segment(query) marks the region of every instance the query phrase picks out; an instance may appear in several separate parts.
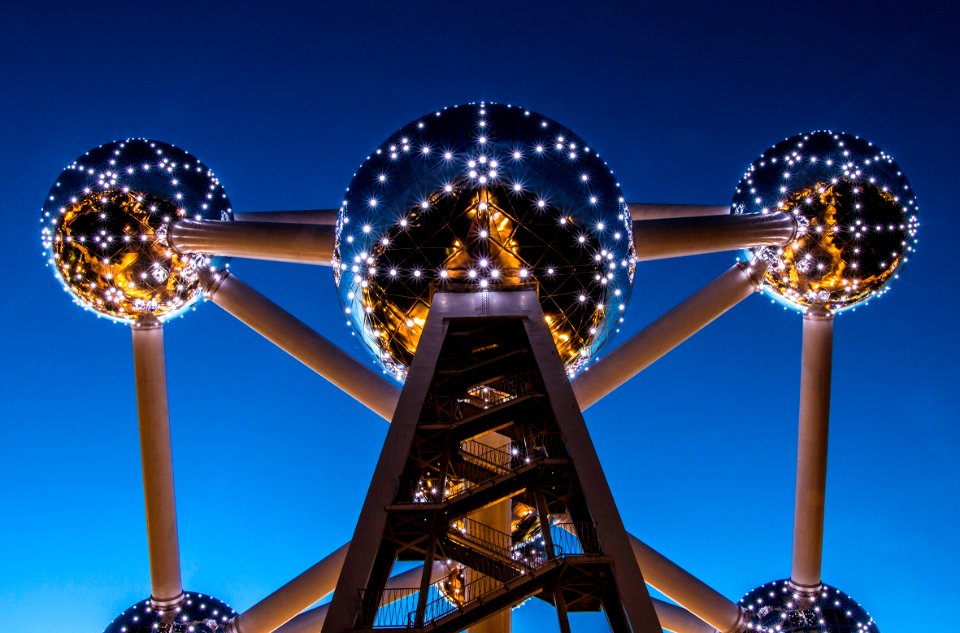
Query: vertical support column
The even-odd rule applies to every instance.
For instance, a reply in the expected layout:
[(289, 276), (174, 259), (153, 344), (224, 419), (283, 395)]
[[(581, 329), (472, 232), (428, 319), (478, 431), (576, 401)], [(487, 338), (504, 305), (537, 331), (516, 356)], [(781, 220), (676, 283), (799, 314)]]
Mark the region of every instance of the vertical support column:
[[(415, 628), (423, 628), (426, 614), (426, 607), (428, 603), (429, 588), (433, 581), (438, 534), (435, 532), (430, 535), (430, 540), (424, 560), (423, 572), (420, 579), (419, 592), (415, 620)], [(446, 489), (450, 463), (450, 453), (448, 449), (443, 455), (438, 475), (436, 488), (443, 495)]]
[[(556, 558), (556, 552), (554, 547), (552, 535), (550, 531), (551, 527), (547, 503), (542, 490), (538, 485), (533, 491), (542, 538), (544, 542), (546, 555), (548, 559)], [(570, 633), (570, 627), (566, 603), (561, 587), (555, 587), (553, 594), (561, 633)]]
[(434, 563), (437, 541), (436, 533), (431, 536), (424, 560), (423, 570), (421, 574), (417, 606), (415, 616), (414, 628), (421, 629), (424, 627), (426, 607), (429, 595), (429, 588), (432, 581), (432, 570)]
[(811, 308), (804, 314), (803, 325), (797, 467), (793, 552), (791, 583), (800, 591), (815, 592), (820, 586), (829, 420), (833, 330), (833, 314), (823, 308)]
[(151, 578), (151, 599), (155, 607), (162, 609), (175, 606), (183, 596), (181, 576), (167, 395), (163, 333), (162, 326), (154, 317), (148, 317), (137, 321), (132, 328), (134, 367), (135, 373), (147, 531)]
[[(512, 501), (507, 499), (478, 510), (468, 517), (472, 520), (508, 534), (512, 533)], [(510, 633), (512, 628), (511, 609), (504, 609), (469, 628), (467, 633)], [(509, 451), (510, 438), (499, 433), (493, 432), (475, 439), (478, 443), (491, 448)], [(467, 584), (481, 575), (468, 569), (466, 576)], [(505, 460), (504, 467), (510, 464)]]
[(571, 630), (568, 615), (567, 606), (562, 591), (556, 591), (554, 594), (555, 606), (556, 608), (560, 633), (571, 633)]

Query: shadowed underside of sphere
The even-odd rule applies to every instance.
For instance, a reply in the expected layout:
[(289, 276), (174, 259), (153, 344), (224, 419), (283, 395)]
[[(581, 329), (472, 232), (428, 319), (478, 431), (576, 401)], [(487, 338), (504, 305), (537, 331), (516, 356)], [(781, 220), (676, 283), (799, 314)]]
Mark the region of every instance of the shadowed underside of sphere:
[(750, 255), (768, 261), (769, 267), (763, 279), (764, 291), (789, 305), (802, 309), (819, 305), (836, 312), (857, 305), (883, 293), (914, 250), (919, 223), (916, 200), (906, 179), (893, 159), (867, 141), (850, 135), (821, 131), (785, 139), (763, 154), (750, 166), (738, 186), (733, 201), (733, 213), (763, 213), (779, 210), (796, 215), (800, 229), (794, 241), (784, 246), (756, 248)]
[(196, 254), (178, 255), (166, 240), (171, 223), (182, 218), (228, 220), (232, 218), (229, 200), (213, 173), (195, 158), (179, 149), (157, 141), (134, 139), (106, 144), (88, 152), (65, 169), (50, 191), (41, 213), (43, 246), (58, 277), (79, 304), (107, 317), (128, 322), (148, 314), (164, 320), (182, 312), (201, 296), (199, 273), (202, 268), (221, 268), (226, 260)]
[(222, 633), (230, 619), (237, 615), (235, 611), (225, 603), (211, 596), (198, 593), (184, 593), (184, 599), (179, 606), (171, 610), (159, 611), (154, 608), (149, 598), (137, 603), (119, 614), (104, 631), (104, 633)]
[(860, 605), (844, 592), (828, 585), (823, 585), (814, 597), (806, 597), (796, 592), (788, 580), (784, 579), (765, 584), (745, 594), (739, 603), (752, 618), (752, 630), (761, 633), (880, 633), (872, 618)]
[(348, 324), (358, 333), (369, 351), (397, 378), (402, 379), (419, 342), (434, 291), (481, 291), (528, 287), (536, 288), (559, 353), (571, 374), (588, 362), (621, 320), (630, 292), (635, 263), (630, 217), (612, 173), (594, 151), (568, 129), (544, 117), (521, 108), (495, 104), (474, 104), (445, 109), (408, 124), (377, 149), (354, 175), (340, 212), (334, 261), (338, 292)]

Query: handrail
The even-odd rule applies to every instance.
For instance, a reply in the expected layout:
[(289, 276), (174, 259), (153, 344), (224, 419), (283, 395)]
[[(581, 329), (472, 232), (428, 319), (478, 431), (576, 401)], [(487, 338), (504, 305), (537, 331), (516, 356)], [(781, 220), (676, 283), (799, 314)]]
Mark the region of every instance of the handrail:
[(602, 555), (603, 551), (600, 541), (596, 522), (565, 522), (554, 524), (551, 528), (550, 535), (554, 545), (562, 550), (565, 556), (597, 556)]
[(567, 455), (563, 439), (560, 433), (549, 433), (543, 432), (521, 442), (513, 442), (503, 447), (489, 447), (471, 439), (461, 444), (460, 455), (468, 462), (485, 469), (491, 473), (489, 477), (473, 480), (462, 476), (448, 475), (443, 489), (435, 487), (440, 478), (436, 475), (428, 476), (420, 475), (400, 477), (397, 500), (398, 503), (439, 503), (453, 499), (492, 480), (506, 475), (526, 465), (548, 458), (561, 458)]
[(455, 535), (462, 540), (466, 541), (490, 551), (508, 560), (513, 560), (512, 541), (512, 535), (470, 518), (464, 518), (450, 523), (450, 533)]
[[(431, 398), (435, 403), (440, 419), (450, 422), (455, 422), (507, 403), (522, 396), (542, 392), (538, 372), (527, 371), (496, 379), (470, 387), (462, 394), (439, 398), (439, 394), (432, 394)], [(436, 402), (437, 398), (443, 401)]]
[[(429, 624), (457, 612), (463, 613), (470, 605), (507, 586), (506, 582), (483, 572), (486, 570), (473, 570), (478, 574), (470, 582), (454, 587), (445, 587), (448, 578), (429, 584), (423, 623)], [(362, 613), (372, 620), (360, 622), (360, 628), (415, 628), (417, 607), (419, 603), (420, 587), (412, 588), (387, 588), (378, 594), (360, 590)], [(463, 519), (450, 525), (452, 529), (463, 541), (473, 541), (486, 549), (499, 552), (522, 566), (515, 578), (544, 565), (552, 559), (530, 541), (513, 545), (511, 535), (470, 519)], [(550, 531), (556, 557), (594, 556), (602, 554), (595, 522), (566, 522), (552, 525)], [(533, 548), (524, 553), (523, 548)]]

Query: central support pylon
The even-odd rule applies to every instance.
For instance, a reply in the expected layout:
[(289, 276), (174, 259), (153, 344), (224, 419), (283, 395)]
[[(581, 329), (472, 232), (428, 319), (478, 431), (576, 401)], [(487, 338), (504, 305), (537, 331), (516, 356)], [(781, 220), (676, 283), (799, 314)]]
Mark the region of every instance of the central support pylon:
[[(371, 630), (458, 632), (467, 629), (534, 596), (556, 605), (561, 632), (569, 632), (567, 612), (603, 610), (613, 631), (620, 633), (659, 633), (661, 628), (638, 565), (534, 288), (529, 286), (493, 292), (436, 292), (377, 466), (322, 631), (326, 633)], [(385, 587), (397, 561), (423, 561), (425, 570), (418, 587), (391, 589)], [(498, 515), (506, 503), (510, 509), (510, 526), (484, 524), (478, 519)], [(435, 561), (447, 562), (451, 572), (438, 583), (429, 574)]]

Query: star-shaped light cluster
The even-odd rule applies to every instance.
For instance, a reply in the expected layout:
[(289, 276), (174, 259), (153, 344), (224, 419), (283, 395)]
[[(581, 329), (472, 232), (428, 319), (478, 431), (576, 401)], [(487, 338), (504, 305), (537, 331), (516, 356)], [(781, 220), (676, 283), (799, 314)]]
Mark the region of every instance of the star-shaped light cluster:
[(796, 591), (787, 580), (779, 580), (761, 586), (748, 592), (738, 603), (746, 610), (749, 617), (748, 630), (760, 633), (878, 633), (878, 629), (873, 619), (858, 603), (845, 593), (828, 585), (822, 585), (815, 595), (807, 596)]
[(630, 216), (613, 173), (596, 152), (571, 130), (537, 113), (516, 106), (480, 103), (452, 107), (420, 117), (391, 136), (368, 157), (353, 177), (340, 210), (333, 264), (345, 321), (361, 338), (367, 348), (393, 376), (402, 381), (417, 346), (430, 305), (432, 290), (487, 291), (529, 286), (536, 288), (558, 350), (571, 376), (586, 364), (621, 321), (631, 290), (635, 261)]
[(866, 140), (851, 135), (826, 131), (818, 131), (789, 138), (771, 148), (750, 165), (737, 188), (732, 203), (733, 213), (766, 213), (779, 210), (791, 213), (798, 219), (799, 229), (795, 239), (785, 246), (756, 248), (748, 257), (760, 257), (769, 264), (762, 284), (765, 292), (788, 305), (802, 310), (814, 305), (838, 312), (885, 293), (889, 283), (914, 251), (919, 224), (917, 203), (910, 185), (893, 158)]
[(189, 153), (160, 141), (130, 139), (105, 144), (84, 154), (63, 171), (51, 189), (41, 211), (42, 241), (49, 264), (78, 304), (118, 321), (131, 322), (146, 314), (165, 320), (182, 312), (202, 295), (198, 274), (202, 268), (219, 269), (226, 265), (224, 258), (211, 258), (198, 254), (181, 255), (173, 250), (166, 239), (172, 222), (182, 219), (232, 220), (231, 204), (214, 173)]
[(177, 606), (168, 610), (156, 610), (149, 599), (139, 602), (119, 614), (104, 631), (104, 633), (224, 633), (228, 622), (237, 615), (229, 605), (211, 596), (198, 593), (185, 593), (183, 601)]

